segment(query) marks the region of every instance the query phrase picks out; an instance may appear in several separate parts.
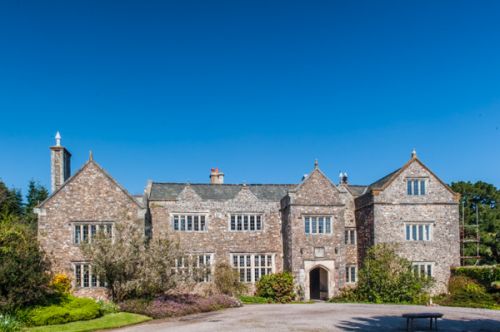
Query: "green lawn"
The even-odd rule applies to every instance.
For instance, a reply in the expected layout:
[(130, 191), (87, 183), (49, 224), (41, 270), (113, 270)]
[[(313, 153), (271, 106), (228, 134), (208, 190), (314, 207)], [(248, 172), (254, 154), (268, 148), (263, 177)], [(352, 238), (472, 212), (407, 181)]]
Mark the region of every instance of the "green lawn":
[(151, 318), (141, 315), (130, 313), (120, 312), (122, 313), (117, 313), (109, 314), (99, 318), (91, 320), (74, 322), (65, 324), (35, 327), (26, 329), (25, 331), (34, 332), (51, 332), (55, 331), (68, 332), (78, 332), (93, 331), (103, 329), (116, 328), (139, 323), (150, 320)]

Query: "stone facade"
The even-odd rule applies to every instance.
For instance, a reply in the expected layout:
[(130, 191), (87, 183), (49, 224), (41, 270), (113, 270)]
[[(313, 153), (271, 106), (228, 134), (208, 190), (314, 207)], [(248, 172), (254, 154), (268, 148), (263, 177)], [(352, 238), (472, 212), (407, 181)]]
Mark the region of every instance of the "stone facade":
[[(445, 291), (451, 265), (459, 265), (458, 197), (413, 155), (409, 162), (397, 171), (368, 186), (349, 186), (345, 173), (337, 186), (316, 166), (299, 184), (267, 185), (224, 184), (224, 175), (217, 169), (211, 169), (211, 183), (203, 184), (149, 182), (142, 198), (134, 197), (129, 194), (91, 158), (77, 173), (67, 180), (38, 208), (39, 220), (38, 232), (40, 244), (50, 257), (55, 272), (63, 272), (75, 277), (75, 264), (86, 262), (75, 242), (75, 224), (83, 223), (87, 225), (135, 223), (144, 229), (146, 236), (157, 237), (165, 232), (177, 238), (184, 251), (190, 255), (210, 256), (210, 265), (225, 261), (237, 268), (243, 281), (250, 281), (250, 285), (262, 275), (274, 272), (289, 271), (294, 275), (299, 291), (305, 299), (333, 297), (341, 288), (354, 285), (357, 271), (368, 248), (377, 243), (389, 242), (398, 244), (399, 253), (413, 262), (431, 264), (433, 277), (437, 280), (434, 292)], [(431, 237), (428, 241), (407, 241), (405, 231), (408, 224), (430, 225)], [(426, 195), (412, 196), (407, 194), (407, 182), (409, 178), (425, 179)], [(96, 296), (103, 294), (103, 288), (86, 286), (80, 282), (75, 293)], [(65, 168), (69, 169), (69, 159), (59, 158), (59, 162), (52, 165), (53, 174)], [(57, 151), (68, 151), (58, 145)]]
[[(101, 168), (94, 161), (90, 160), (80, 170), (38, 207), (38, 238), (41, 246), (48, 256), (51, 262), (53, 271), (57, 273), (64, 273), (73, 277), (75, 264), (89, 261), (82, 254), (78, 245), (74, 243), (75, 233), (74, 224), (78, 223), (93, 224), (98, 225), (103, 222), (115, 224), (120, 223), (134, 223), (139, 227), (144, 227), (144, 214), (146, 209), (123, 189)], [(97, 296), (104, 295), (104, 289), (76, 288), (78, 294), (93, 295)]]

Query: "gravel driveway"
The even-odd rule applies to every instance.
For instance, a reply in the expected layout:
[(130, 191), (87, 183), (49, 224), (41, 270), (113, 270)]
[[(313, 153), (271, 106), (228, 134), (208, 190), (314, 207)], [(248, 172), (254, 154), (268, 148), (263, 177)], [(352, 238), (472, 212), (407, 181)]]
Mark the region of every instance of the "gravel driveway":
[[(443, 319), (438, 320), (439, 331), (500, 331), (500, 311), (463, 308), (360, 304), (345, 304), (315, 303), (313, 304), (290, 304), (284, 305), (274, 304), (246, 305), (241, 308), (228, 309), (221, 311), (187, 316), (175, 319), (153, 321), (143, 324), (117, 330), (122, 332), (143, 331), (194, 331), (198, 332), (209, 331), (383, 331), (406, 331), (406, 322), (400, 315), (409, 312), (439, 312), (444, 314)], [(416, 330), (429, 330), (429, 319), (417, 321)]]

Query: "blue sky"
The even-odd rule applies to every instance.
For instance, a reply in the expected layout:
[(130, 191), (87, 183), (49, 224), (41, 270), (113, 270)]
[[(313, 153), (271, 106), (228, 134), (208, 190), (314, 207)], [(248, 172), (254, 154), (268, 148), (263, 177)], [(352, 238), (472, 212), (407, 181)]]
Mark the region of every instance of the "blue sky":
[(336, 182), (339, 170), (348, 171), (351, 184), (369, 184), (407, 162), (414, 147), (420, 158), (445, 181), (482, 180), (500, 185), (500, 1), (175, 1), (0, 1), (0, 178), (10, 186), (24, 188), (31, 177), (48, 186), (50, 181), (49, 148), (57, 129), (61, 132), (64, 144), (73, 154), (72, 170), (78, 170), (93, 149), (95, 159), (132, 193), (141, 193), (147, 180), (207, 182), (211, 166), (224, 170), (227, 183), (295, 183), (312, 168), (316, 157), (321, 168)]

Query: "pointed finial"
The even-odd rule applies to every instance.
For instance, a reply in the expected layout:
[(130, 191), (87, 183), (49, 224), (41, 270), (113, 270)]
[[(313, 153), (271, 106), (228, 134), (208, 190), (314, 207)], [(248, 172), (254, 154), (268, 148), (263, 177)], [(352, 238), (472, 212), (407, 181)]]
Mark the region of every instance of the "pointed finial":
[(411, 156), (413, 159), (417, 158), (417, 153), (415, 147), (412, 151)]
[(314, 168), (318, 168), (318, 161), (319, 160), (315, 159), (314, 166)]
[(89, 152), (89, 161), (93, 161), (93, 153), (91, 149)]
[(61, 136), (58, 130), (55, 136), (56, 144), (56, 146), (61, 146)]

